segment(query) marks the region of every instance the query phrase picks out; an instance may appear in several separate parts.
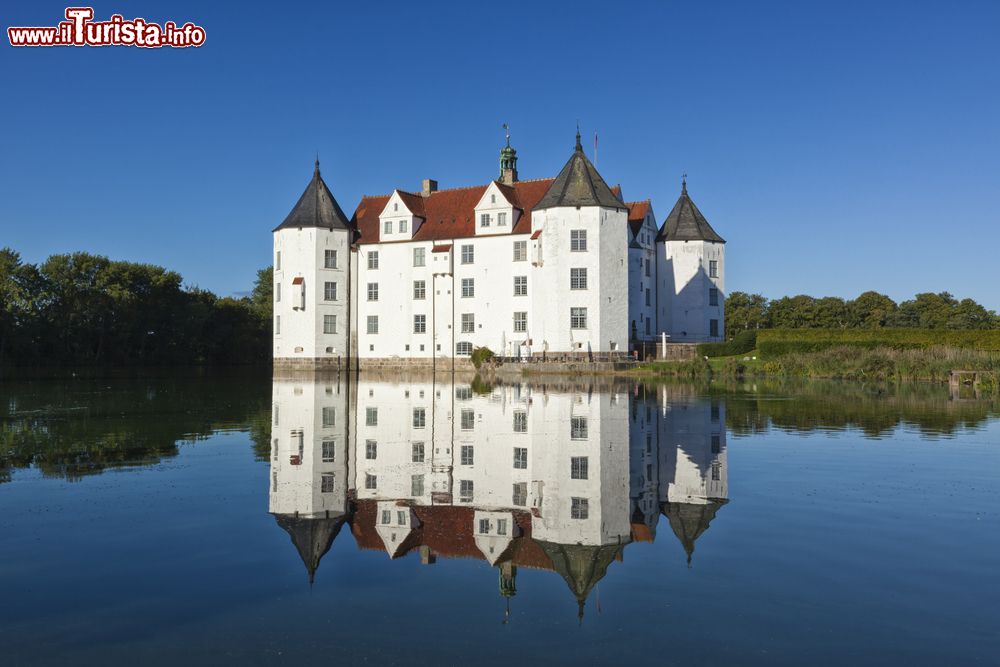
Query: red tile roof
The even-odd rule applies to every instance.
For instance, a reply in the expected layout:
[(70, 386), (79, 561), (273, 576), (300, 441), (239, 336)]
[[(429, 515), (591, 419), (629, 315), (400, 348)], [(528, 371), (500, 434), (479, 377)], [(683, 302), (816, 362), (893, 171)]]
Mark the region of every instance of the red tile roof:
[(534, 232), (531, 236), (531, 240), (535, 240), (541, 236), (542, 230), (539, 229)]
[(436, 253), (447, 252), (452, 249), (452, 244), (443, 244), (439, 245), (434, 245), (432, 248), (432, 253)]
[(634, 237), (638, 234), (649, 211), (650, 207), (650, 200), (647, 199), (642, 201), (625, 203), (628, 208), (628, 221)]
[[(400, 191), (400, 196), (416, 215), (424, 219), (411, 240), (420, 241), (475, 237), (475, 207), (483, 196), (489, 184), (477, 186), (437, 191), (425, 196)], [(531, 210), (542, 198), (554, 180), (550, 178), (516, 182), (513, 186), (497, 184), (502, 193), (522, 214), (512, 230), (512, 234), (525, 234), (531, 231)], [(379, 243), (379, 215), (384, 209), (391, 195), (363, 197), (356, 210), (352, 222), (360, 233), (359, 244)]]

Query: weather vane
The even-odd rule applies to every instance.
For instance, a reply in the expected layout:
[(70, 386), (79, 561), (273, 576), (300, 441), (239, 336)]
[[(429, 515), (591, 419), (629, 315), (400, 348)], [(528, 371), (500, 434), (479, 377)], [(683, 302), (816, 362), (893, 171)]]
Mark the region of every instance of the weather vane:
[(506, 141), (508, 148), (510, 145), (510, 128), (508, 123), (504, 122), (502, 126), (505, 131), (506, 135)]

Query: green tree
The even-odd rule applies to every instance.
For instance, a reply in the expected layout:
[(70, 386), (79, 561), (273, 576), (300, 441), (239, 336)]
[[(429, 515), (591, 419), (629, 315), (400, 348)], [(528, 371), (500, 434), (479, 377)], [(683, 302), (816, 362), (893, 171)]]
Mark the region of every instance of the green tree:
[(848, 326), (855, 328), (878, 328), (885, 327), (894, 317), (898, 307), (896, 303), (886, 295), (873, 291), (866, 291), (853, 300), (847, 302)]
[(733, 338), (742, 331), (756, 330), (770, 327), (770, 321), (768, 309), (769, 305), (767, 299), (759, 294), (751, 294), (737, 291), (729, 294), (725, 302), (726, 332), (729, 339)]
[(784, 328), (788, 329), (813, 327), (816, 319), (816, 300), (812, 297), (805, 295), (798, 295), (793, 297), (785, 297), (771, 301), (769, 311), (772, 326), (776, 328)]

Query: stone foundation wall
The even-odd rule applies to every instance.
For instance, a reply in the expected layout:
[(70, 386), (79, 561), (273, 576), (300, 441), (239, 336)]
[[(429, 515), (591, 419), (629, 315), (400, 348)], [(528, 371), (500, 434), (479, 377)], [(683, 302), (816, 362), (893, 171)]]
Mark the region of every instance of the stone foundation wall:
[(665, 347), (661, 344), (657, 344), (657, 360), (672, 361), (687, 361), (697, 359), (697, 343), (667, 343)]
[(393, 358), (362, 358), (357, 360), (357, 366), (362, 372), (407, 371), (450, 372), (454, 367), (454, 371), (476, 371), (470, 359), (466, 357), (452, 358), (443, 357), (435, 359), (423, 358)]
[(273, 366), (274, 370), (346, 370), (346, 360), (339, 357), (322, 357), (318, 358), (302, 357), (280, 357), (273, 359)]

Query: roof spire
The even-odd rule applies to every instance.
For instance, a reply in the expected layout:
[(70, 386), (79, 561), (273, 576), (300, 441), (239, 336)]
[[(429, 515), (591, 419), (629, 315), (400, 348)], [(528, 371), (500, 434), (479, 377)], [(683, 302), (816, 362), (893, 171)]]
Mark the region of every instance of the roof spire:
[(686, 185), (686, 180), (687, 174), (685, 170), (682, 175), (682, 194), (687, 194)]
[(582, 147), (579, 120), (577, 120), (576, 141), (575, 150), (582, 153)]
[(320, 172), (319, 167), (319, 161), (318, 152), (317, 150), (316, 154), (314, 170), (314, 174), (318, 176)]

